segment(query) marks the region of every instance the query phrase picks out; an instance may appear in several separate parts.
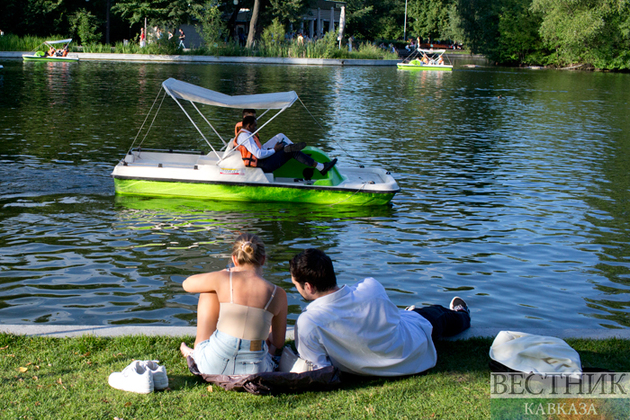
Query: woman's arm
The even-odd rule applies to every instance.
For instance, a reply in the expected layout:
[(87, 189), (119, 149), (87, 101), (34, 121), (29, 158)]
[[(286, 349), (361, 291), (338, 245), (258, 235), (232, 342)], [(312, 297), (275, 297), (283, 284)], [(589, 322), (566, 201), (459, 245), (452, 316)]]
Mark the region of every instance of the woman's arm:
[(279, 287), (275, 297), (278, 301), (277, 304), (279, 309), (272, 319), (271, 332), (268, 339), (269, 351), (272, 354), (276, 354), (276, 351), (282, 349), (284, 346), (286, 338), (286, 331), (288, 307), (286, 292)]
[(222, 279), (227, 279), (228, 274), (228, 270), (215, 271), (217, 272), (204, 273), (193, 275), (184, 280), (182, 286), (185, 291), (191, 293), (203, 293), (216, 292)]

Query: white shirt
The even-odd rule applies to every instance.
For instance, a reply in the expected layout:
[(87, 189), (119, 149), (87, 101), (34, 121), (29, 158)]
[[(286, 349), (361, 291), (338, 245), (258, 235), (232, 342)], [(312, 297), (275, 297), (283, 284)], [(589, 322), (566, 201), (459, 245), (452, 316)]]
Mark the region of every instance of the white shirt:
[(251, 132), (245, 129), (241, 129), (237, 139), (237, 143), (244, 146), (250, 153), (258, 159), (264, 159), (274, 154), (275, 152), (274, 148), (268, 149), (261, 149), (256, 143), (253, 136), (251, 136)]
[(435, 366), (437, 359), (436, 349), (431, 339), (432, 325), (424, 318), (415, 312), (398, 309), (389, 299), (383, 286), (373, 278), (367, 278), (353, 286), (344, 286), (336, 292), (316, 299), (307, 306), (296, 322), (296, 344), (299, 355), (314, 364), (316, 368), (333, 365), (345, 371), (357, 374), (383, 376), (396, 376), (418, 373)]

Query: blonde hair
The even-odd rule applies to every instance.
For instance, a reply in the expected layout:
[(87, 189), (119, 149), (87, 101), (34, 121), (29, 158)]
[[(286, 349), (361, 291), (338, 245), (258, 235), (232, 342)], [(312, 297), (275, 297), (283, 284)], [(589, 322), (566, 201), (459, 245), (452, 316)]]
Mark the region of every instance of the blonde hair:
[(264, 244), (256, 234), (242, 233), (236, 240), (232, 249), (232, 254), (236, 259), (236, 260), (239, 265), (250, 264), (257, 266), (262, 266), (264, 262), (266, 255)]

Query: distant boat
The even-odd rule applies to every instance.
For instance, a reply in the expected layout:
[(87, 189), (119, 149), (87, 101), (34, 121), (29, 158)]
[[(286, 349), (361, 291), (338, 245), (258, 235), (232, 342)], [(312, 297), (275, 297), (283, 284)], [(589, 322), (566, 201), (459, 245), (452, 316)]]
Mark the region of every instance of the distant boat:
[[(45, 41), (36, 48), (34, 49), (32, 53), (22, 55), (24, 61), (44, 61), (48, 62), (52, 61), (67, 62), (79, 62), (79, 57), (72, 57), (68, 56), (68, 47), (72, 39), (68, 39)], [(58, 49), (54, 46), (60, 44), (66, 44), (63, 48)], [(42, 46), (46, 51), (41, 50)]]
[(443, 50), (424, 49), (418, 48), (402, 62), (397, 64), (398, 69), (420, 70), (439, 71), (452, 71), (453, 66), (447, 56), (443, 54), (447, 51), (442, 49)]

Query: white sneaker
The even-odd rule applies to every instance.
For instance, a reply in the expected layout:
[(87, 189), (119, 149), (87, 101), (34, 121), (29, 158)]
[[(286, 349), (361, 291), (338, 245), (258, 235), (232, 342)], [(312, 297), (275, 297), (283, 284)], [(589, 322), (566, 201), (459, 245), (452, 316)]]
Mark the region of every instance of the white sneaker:
[(153, 379), (154, 385), (154, 390), (163, 390), (168, 388), (168, 379), (165, 367), (158, 365), (158, 361), (139, 361), (140, 365), (149, 370), (150, 373)]
[(154, 388), (153, 376), (151, 374), (150, 370), (142, 366), (139, 361), (134, 361), (121, 372), (115, 372), (109, 375), (108, 384), (114, 388), (126, 391), (145, 394), (153, 392)]
[(470, 311), (465, 301), (461, 298), (456, 296), (452, 300), (449, 306), (451, 310), (456, 311), (461, 311), (466, 312), (470, 315)]

